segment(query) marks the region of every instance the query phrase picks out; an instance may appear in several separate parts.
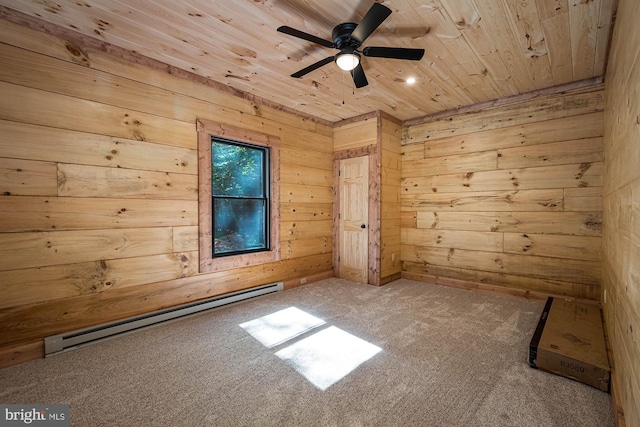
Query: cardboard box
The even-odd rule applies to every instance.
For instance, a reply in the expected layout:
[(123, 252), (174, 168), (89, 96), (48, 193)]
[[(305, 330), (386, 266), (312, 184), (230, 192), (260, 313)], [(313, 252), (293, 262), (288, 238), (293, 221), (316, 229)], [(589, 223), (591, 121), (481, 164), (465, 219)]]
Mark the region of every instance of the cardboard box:
[(599, 306), (556, 298), (548, 298), (536, 330), (531, 341), (529, 351), (529, 363), (531, 367), (567, 377), (584, 383), (608, 392), (610, 381), (610, 368), (606, 348), (602, 321)]

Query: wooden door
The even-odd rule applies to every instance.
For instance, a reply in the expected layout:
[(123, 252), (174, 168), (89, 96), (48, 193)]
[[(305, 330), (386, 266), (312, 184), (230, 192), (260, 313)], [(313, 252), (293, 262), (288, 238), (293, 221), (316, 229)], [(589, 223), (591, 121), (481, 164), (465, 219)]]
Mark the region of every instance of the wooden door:
[(338, 232), (339, 244), (339, 277), (362, 283), (368, 283), (368, 215), (369, 193), (368, 188), (369, 156), (340, 160), (339, 187), (340, 201), (339, 214), (339, 228)]

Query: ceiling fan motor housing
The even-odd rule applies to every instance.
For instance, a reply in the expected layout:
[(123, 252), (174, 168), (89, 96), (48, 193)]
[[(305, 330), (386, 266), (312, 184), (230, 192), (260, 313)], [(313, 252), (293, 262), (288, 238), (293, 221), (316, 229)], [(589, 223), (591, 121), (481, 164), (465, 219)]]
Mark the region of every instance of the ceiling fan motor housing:
[(345, 53), (351, 53), (359, 47), (361, 43), (353, 39), (352, 39), (351, 35), (357, 26), (357, 23), (343, 23), (338, 25), (334, 28), (332, 32), (332, 36), (335, 47), (339, 49)]

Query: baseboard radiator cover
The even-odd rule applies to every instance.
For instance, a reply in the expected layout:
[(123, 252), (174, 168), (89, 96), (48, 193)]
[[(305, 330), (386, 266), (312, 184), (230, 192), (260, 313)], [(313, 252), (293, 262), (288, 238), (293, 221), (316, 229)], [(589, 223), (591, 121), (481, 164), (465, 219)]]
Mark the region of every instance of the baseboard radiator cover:
[(124, 334), (135, 330), (165, 322), (196, 313), (256, 297), (284, 290), (283, 281), (271, 284), (259, 286), (243, 290), (169, 308), (93, 327), (73, 331), (44, 338), (45, 357), (102, 340)]

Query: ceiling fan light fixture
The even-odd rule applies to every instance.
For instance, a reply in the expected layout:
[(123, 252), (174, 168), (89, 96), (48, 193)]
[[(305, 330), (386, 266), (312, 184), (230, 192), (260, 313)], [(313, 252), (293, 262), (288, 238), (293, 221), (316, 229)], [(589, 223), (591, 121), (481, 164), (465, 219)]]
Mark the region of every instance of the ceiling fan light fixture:
[(360, 56), (356, 51), (351, 53), (341, 53), (336, 56), (335, 61), (339, 68), (345, 71), (350, 71), (354, 69), (359, 65), (360, 61)]

